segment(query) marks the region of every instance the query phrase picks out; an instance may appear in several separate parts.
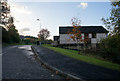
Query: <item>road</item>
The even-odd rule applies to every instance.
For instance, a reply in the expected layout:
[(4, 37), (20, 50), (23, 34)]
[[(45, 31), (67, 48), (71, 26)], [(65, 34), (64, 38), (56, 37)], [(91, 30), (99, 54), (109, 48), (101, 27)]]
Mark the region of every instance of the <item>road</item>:
[(56, 74), (52, 72), (47, 69), (46, 69), (35, 60), (33, 52), (31, 50), (31, 46), (29, 45), (24, 45), (20, 46), (11, 46), (3, 48), (2, 53), (2, 79), (64, 79), (58, 75), (56, 75)]
[(89, 64), (85, 62), (73, 59), (59, 53), (46, 48), (38, 46), (33, 46), (36, 52), (40, 58), (41, 60), (54, 67), (64, 72), (71, 74), (80, 78), (87, 81), (120, 81), (120, 72), (118, 71), (109, 69), (102, 67), (91, 64)]

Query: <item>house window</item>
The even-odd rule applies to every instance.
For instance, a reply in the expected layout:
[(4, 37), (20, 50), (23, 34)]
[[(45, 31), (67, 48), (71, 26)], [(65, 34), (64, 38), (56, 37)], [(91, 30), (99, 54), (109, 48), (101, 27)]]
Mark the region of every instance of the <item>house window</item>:
[(87, 39), (88, 39), (88, 33), (84, 33), (84, 38)]
[(96, 33), (92, 33), (92, 38), (96, 38)]

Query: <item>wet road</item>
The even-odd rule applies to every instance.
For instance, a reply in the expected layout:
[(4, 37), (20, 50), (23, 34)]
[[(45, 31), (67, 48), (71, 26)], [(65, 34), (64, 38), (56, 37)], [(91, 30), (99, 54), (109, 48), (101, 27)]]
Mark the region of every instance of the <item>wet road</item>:
[(2, 78), (5, 79), (64, 79), (58, 75), (55, 74), (47, 69), (44, 68), (35, 60), (33, 52), (31, 50), (31, 46), (29, 45), (25, 45), (21, 46), (11, 46), (4, 48), (3, 47), (2, 54)]

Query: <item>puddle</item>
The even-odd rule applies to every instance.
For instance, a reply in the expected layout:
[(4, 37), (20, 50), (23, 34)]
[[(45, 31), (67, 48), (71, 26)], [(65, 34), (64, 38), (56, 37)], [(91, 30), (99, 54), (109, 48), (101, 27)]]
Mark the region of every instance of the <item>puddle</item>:
[(32, 53), (31, 45), (25, 45), (23, 46), (19, 46), (18, 49), (24, 50), (24, 54), (29, 58), (32, 58), (34, 55), (33, 51)]
[(30, 50), (31, 50), (31, 45), (26, 45), (22, 46), (19, 46), (18, 49)]

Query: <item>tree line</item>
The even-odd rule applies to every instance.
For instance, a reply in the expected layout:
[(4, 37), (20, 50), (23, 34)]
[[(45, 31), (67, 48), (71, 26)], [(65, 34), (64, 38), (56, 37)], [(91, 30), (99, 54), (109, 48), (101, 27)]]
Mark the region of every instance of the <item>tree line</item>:
[(111, 16), (105, 19), (106, 18), (102, 18), (102, 20), (105, 25), (109, 31), (109, 34), (107, 38), (102, 40), (101, 39), (100, 48), (101, 49), (104, 55), (105, 60), (106, 59), (110, 59), (114, 62), (120, 63), (120, 1), (118, 2), (113, 2), (111, 3), (112, 7), (111, 12)]
[(0, 10), (1, 8), (0, 15), (0, 27), (2, 30), (2, 43), (19, 43), (20, 41), (20, 40), (19, 36), (18, 31), (15, 26), (14, 23), (14, 18), (11, 16), (10, 11), (10, 7), (8, 3), (6, 2), (8, 1), (0, 1)]
[(20, 42), (20, 38), (18, 32), (18, 30), (16, 30), (14, 25), (13, 25), (8, 29), (10, 30), (6, 30), (6, 29), (2, 27), (2, 43), (10, 43), (8, 44), (13, 43), (19, 43)]

